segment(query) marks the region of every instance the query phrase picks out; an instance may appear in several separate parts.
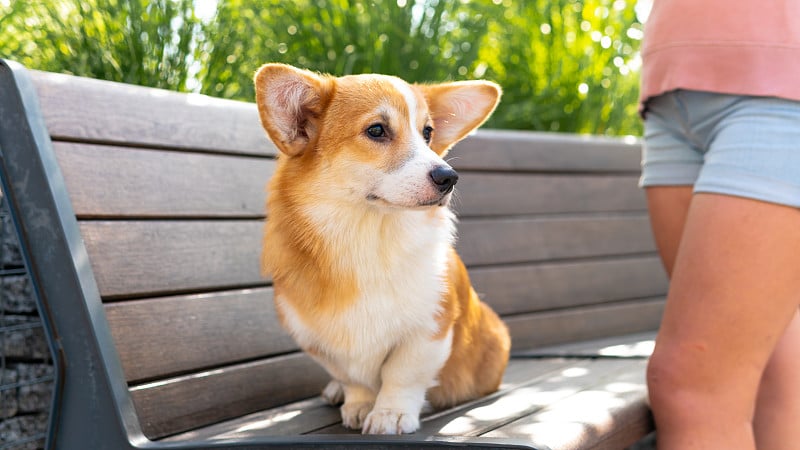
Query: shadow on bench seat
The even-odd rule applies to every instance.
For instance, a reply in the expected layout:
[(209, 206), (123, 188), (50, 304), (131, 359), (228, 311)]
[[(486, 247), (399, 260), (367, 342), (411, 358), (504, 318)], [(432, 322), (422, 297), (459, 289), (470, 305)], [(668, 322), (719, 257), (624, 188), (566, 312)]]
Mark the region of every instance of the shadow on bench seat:
[(0, 145), (2, 186), (14, 217), (56, 365), (57, 382), (47, 445), (57, 449), (334, 447), (353, 448), (468, 446), (472, 447), (562, 449), (628, 447), (654, 428), (645, 400), (644, 368), (662, 312), (667, 283), (650, 234), (643, 193), (638, 189), (639, 149), (637, 141), (493, 130), (480, 131), (459, 144), (450, 154), (460, 177), (455, 205), (459, 217), (458, 248), (478, 292), (506, 320), (512, 334), (514, 355), (499, 392), (449, 410), (426, 412), (420, 432), (396, 437), (362, 436), (341, 427), (338, 409), (323, 404), (318, 395), (328, 378), (279, 326), (272, 305), (272, 283), (258, 273), (267, 179), (274, 168), (275, 149), (264, 135), (253, 104), (27, 70), (12, 62), (0, 61)]

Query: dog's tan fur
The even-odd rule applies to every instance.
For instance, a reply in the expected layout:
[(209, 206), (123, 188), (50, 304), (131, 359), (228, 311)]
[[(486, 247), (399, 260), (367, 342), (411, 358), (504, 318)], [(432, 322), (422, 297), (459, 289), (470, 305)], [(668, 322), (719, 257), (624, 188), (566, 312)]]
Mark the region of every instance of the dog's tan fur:
[[(281, 321), (302, 347), (328, 370), (334, 379), (323, 395), (333, 402), (344, 400), (342, 411), (344, 425), (370, 433), (399, 433), (415, 431), (419, 425), (419, 412), (425, 397), (436, 407), (447, 407), (497, 390), (507, 363), (510, 341), (506, 327), (489, 307), (480, 301), (471, 286), (466, 269), (453, 248), (454, 218), (447, 206), (451, 193), (430, 180), (433, 168), (451, 169), (441, 158), (456, 143), (490, 116), (501, 94), (494, 83), (476, 81), (427, 85), (409, 85), (396, 78), (374, 74), (336, 78), (277, 64), (267, 64), (255, 74), (256, 98), (262, 124), (282, 154), (269, 187), (268, 213), (261, 268), (274, 279), (276, 306)], [(387, 135), (375, 138), (366, 131), (377, 124)], [(427, 127), (433, 127), (432, 137), (426, 142)]]

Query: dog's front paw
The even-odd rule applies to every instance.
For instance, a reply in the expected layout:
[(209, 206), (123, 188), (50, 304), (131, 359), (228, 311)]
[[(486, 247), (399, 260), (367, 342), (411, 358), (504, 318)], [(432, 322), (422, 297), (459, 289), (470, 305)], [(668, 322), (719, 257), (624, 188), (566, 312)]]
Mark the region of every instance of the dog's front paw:
[(339, 381), (335, 380), (331, 380), (323, 390), (321, 394), (322, 398), (329, 404), (335, 406), (343, 403), (345, 398), (343, 387)]
[(384, 409), (375, 409), (367, 416), (362, 428), (362, 434), (398, 434), (413, 433), (419, 428), (420, 424), (418, 414), (411, 413), (402, 410)]
[(365, 419), (373, 408), (373, 402), (346, 402), (341, 408), (341, 413), (343, 424), (346, 428), (353, 429), (361, 429)]

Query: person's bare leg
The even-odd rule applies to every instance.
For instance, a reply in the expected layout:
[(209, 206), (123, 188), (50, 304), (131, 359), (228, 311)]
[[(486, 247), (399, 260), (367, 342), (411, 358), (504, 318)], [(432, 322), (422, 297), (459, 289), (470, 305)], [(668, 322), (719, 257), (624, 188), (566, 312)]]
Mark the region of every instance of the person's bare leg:
[[(773, 449), (792, 448), (795, 442), (800, 442), (800, 427), (795, 426), (800, 420), (800, 373), (800, 314), (795, 314), (794, 318), (777, 345), (766, 367), (760, 383), (753, 424), (756, 442), (759, 449)], [(646, 189), (651, 222), (658, 249), (667, 273), (671, 273), (692, 196), (692, 186), (666, 186)]]
[(674, 263), (693, 193), (693, 186), (660, 186), (646, 189), (651, 226), (658, 250), (664, 267), (668, 275), (671, 276)]
[(761, 450), (796, 449), (800, 446), (800, 380), (800, 317), (796, 312), (793, 320), (782, 336), (769, 361), (762, 377), (756, 405), (756, 411), (753, 424), (757, 448)]
[[(673, 257), (675, 262), (669, 296), (656, 348), (648, 369), (651, 403), (656, 417), (659, 448), (755, 448), (752, 421), (761, 376), (774, 347), (797, 310), (800, 281), (795, 269), (800, 266), (800, 210), (739, 198), (710, 194), (698, 194), (692, 199), (679, 247)], [(654, 230), (659, 234), (659, 214), (654, 215)], [(648, 189), (648, 197), (652, 200), (659, 190)], [(664, 249), (664, 236), (658, 243)], [(667, 253), (664, 264), (669, 268)]]

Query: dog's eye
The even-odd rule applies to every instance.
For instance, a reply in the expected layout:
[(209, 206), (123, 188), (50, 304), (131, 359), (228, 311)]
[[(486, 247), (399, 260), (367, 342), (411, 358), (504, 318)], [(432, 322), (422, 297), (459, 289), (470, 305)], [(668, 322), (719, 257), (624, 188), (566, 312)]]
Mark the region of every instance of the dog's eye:
[(379, 124), (373, 124), (367, 128), (366, 132), (369, 137), (376, 139), (384, 138), (387, 136), (386, 131), (383, 125)]
[(422, 135), (426, 143), (430, 144), (432, 136), (432, 134), (434, 130), (431, 126), (425, 126), (422, 132)]

